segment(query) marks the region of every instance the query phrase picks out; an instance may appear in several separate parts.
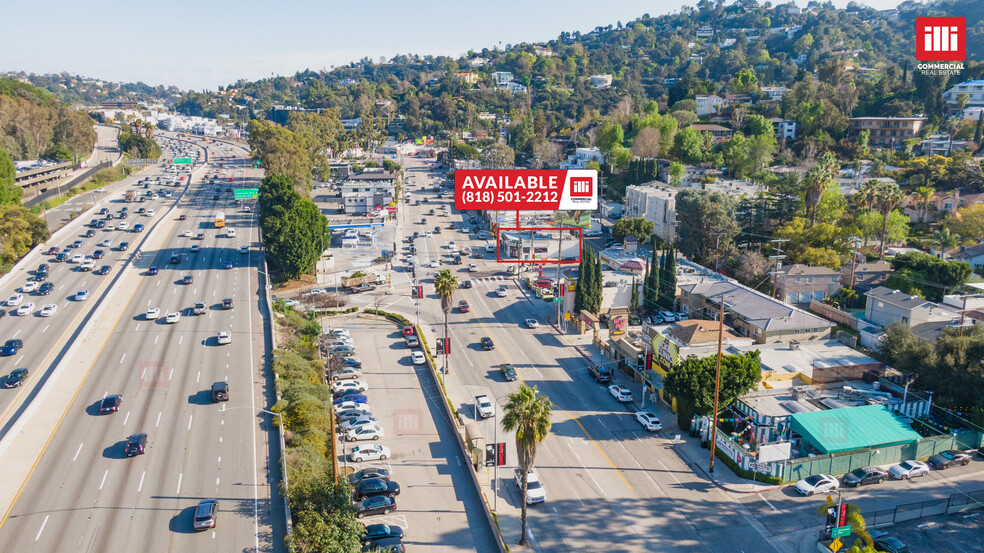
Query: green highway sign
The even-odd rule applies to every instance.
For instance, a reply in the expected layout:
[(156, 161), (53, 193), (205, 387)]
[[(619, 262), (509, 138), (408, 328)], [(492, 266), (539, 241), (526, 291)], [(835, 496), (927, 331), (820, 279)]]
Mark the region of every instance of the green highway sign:
[(562, 298), (558, 297), (554, 297), (552, 300), (553, 303), (557, 303), (562, 301)]
[(174, 158), (173, 160), (173, 164), (192, 164), (192, 159), (190, 158), (184, 157), (186, 158)]
[(256, 198), (258, 195), (258, 188), (242, 188), (238, 189), (233, 190), (235, 200), (236, 199), (241, 199)]
[(841, 527), (834, 527), (832, 530), (831, 537), (836, 538), (847, 537), (851, 535), (851, 526), (843, 526)]

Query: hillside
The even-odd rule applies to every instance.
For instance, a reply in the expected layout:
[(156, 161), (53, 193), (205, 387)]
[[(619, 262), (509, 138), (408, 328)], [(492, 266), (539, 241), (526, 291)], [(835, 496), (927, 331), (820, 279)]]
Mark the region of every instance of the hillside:
[(89, 158), (96, 140), (96, 134), (92, 126), (93, 122), (88, 115), (60, 102), (50, 94), (31, 85), (7, 78), (0, 78), (0, 147), (15, 160), (28, 160), (41, 158), (76, 161)]

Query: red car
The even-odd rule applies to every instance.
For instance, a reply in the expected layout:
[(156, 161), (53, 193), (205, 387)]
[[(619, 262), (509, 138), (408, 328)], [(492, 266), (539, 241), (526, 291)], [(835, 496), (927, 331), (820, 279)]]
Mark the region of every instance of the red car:
[(407, 336), (414, 335), (414, 327), (409, 325), (403, 327), (403, 336)]
[(234, 182), (234, 178), (230, 177), (228, 180), (228, 182)]
[(61, 251), (59, 247), (52, 247), (47, 251), (46, 255), (56, 255), (60, 253)]
[(467, 301), (462, 299), (459, 303), (459, 310), (463, 313), (469, 312), (470, 311), (470, 307)]

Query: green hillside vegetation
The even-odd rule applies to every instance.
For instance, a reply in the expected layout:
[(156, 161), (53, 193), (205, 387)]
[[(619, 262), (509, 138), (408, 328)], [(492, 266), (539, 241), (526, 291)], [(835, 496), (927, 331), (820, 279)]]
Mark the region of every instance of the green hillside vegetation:
[(30, 85), (6, 78), (0, 78), (0, 147), (15, 160), (28, 160), (44, 158), (66, 161), (77, 161), (88, 158), (92, 151), (96, 138), (91, 119), (84, 113), (62, 104), (45, 92)]

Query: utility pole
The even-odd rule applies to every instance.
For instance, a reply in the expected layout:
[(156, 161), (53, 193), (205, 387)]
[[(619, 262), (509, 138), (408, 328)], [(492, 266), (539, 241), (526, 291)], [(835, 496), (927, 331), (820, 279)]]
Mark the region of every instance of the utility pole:
[(718, 417), (720, 384), (721, 376), (721, 367), (723, 336), (725, 297), (722, 295), (720, 299), (719, 327), (716, 366), (715, 387), (711, 426), (709, 473), (713, 474), (716, 452), (716, 437)]
[(768, 273), (773, 277), (773, 293), (776, 298), (779, 299), (778, 285), (777, 280), (779, 275), (784, 273), (780, 269), (782, 260), (787, 257), (781, 253), (781, 247), (783, 242), (789, 241), (789, 239), (774, 239), (769, 242), (775, 242), (779, 244), (776, 247), (777, 251), (777, 255), (771, 256), (768, 258), (771, 260), (775, 260), (776, 265), (774, 270)]

